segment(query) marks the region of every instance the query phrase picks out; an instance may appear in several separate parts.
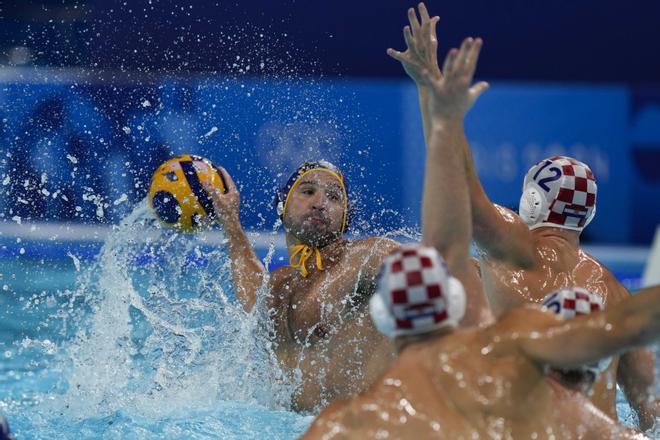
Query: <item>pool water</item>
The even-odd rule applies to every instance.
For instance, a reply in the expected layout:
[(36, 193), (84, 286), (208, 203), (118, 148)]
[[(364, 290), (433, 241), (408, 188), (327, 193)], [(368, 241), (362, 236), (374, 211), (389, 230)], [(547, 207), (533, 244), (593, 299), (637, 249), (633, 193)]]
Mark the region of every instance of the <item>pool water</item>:
[[(313, 417), (288, 411), (296, 379), (280, 370), (269, 341), (269, 321), (259, 305), (249, 314), (236, 303), (230, 288), (230, 265), (223, 248), (206, 243), (203, 234), (185, 237), (159, 227), (143, 205), (108, 237), (103, 245), (66, 243), (5, 240), (0, 243), (3, 253), (0, 287), (0, 413), (5, 414), (17, 438), (103, 438), (142, 439), (171, 437), (197, 439), (220, 438), (295, 438), (305, 431)], [(54, 246), (60, 246), (60, 258), (41, 258)]]
[[(230, 262), (222, 246), (212, 242), (203, 234), (184, 237), (159, 227), (142, 204), (101, 243), (0, 238), (1, 261), (0, 298), (0, 414), (5, 414), (18, 439), (86, 438), (135, 439), (187, 438), (191, 439), (244, 438), (293, 439), (304, 433), (314, 416), (287, 411), (296, 385), (295, 378), (280, 369), (267, 336), (271, 330), (266, 313), (257, 305), (252, 313), (245, 313), (236, 302), (230, 287)], [(623, 423), (634, 425), (635, 417), (619, 392), (618, 413)], [(283, 254), (272, 246), (259, 251), (269, 263), (277, 263)]]

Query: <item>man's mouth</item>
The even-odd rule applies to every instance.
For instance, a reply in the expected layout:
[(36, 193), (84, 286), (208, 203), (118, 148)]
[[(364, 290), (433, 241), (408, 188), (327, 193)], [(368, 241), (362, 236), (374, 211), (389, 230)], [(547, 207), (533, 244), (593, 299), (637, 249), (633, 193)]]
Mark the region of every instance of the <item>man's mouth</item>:
[(317, 225), (326, 225), (330, 222), (325, 217), (318, 215), (310, 215), (305, 218), (305, 222), (308, 222)]

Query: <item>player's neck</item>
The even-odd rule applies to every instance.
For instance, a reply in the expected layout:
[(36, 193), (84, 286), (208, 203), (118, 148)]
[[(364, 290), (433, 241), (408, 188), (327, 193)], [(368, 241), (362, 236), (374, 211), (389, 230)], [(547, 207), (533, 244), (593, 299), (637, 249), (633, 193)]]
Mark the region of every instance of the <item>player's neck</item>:
[(548, 237), (559, 238), (564, 240), (577, 248), (580, 244), (580, 232), (572, 230), (560, 228), (552, 227), (542, 227), (532, 230), (532, 234), (538, 238), (544, 238)]
[[(322, 246), (317, 246), (322, 256), (333, 253), (339, 248), (344, 246), (348, 242), (342, 237), (344, 236), (340, 236), (335, 239), (329, 243)], [(291, 248), (293, 246), (301, 244), (305, 244), (311, 247), (316, 245), (309, 243), (304, 243), (291, 233), (286, 232), (285, 236), (287, 248)]]

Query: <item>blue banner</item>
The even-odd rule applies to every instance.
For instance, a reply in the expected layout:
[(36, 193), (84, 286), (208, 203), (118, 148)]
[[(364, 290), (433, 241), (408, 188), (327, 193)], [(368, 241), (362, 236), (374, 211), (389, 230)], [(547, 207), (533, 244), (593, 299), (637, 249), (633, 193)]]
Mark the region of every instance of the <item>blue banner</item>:
[[(324, 158), (341, 165), (349, 179), (357, 210), (355, 233), (379, 233), (386, 229), (418, 225), (423, 177), (424, 147), (416, 90), (409, 81), (364, 80), (279, 80), (256, 78), (200, 77), (186, 80), (166, 78), (146, 83), (127, 81), (80, 84), (73, 78), (50, 81), (41, 78), (0, 85), (1, 218), (11, 221), (74, 221), (88, 223), (116, 223), (147, 194), (150, 176), (159, 164), (171, 156), (186, 153), (200, 154), (227, 168), (242, 191), (242, 220), (249, 229), (272, 230), (276, 217), (272, 205), (274, 191), (300, 162)], [(636, 226), (630, 194), (633, 178), (629, 129), (630, 93), (625, 87), (507, 84), (495, 83), (468, 115), (466, 128), (482, 183), (493, 201), (516, 209), (523, 177), (530, 165), (552, 154), (567, 154), (589, 163), (597, 177), (599, 191), (597, 216), (585, 233), (587, 239), (602, 242), (629, 242)], [(657, 218), (644, 221), (646, 229), (657, 222)]]

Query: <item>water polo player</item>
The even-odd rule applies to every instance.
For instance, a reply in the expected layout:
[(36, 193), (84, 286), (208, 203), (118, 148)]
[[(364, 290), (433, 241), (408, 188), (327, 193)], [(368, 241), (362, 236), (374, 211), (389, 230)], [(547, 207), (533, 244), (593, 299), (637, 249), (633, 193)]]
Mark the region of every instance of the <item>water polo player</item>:
[[(472, 285), (469, 255), (471, 224), (466, 176), (461, 167), (462, 153), (451, 146), (462, 123), (455, 115), (468, 111), (466, 96), (475, 90), (469, 88), (481, 45), (480, 40), (467, 39), (458, 51), (450, 51), (442, 76), (426, 77), (429, 89), (429, 132), (423, 202), (423, 241), (434, 246), (404, 245), (386, 258), (379, 274), (376, 293), (370, 301), (370, 313), (379, 331), (395, 341), (399, 357), (392, 366), (373, 386), (356, 398), (332, 404), (319, 415), (304, 438), (538, 438), (635, 438), (635, 433), (618, 425), (592, 405), (582, 394), (569, 391), (545, 374), (546, 365), (561, 369), (578, 368), (629, 347), (660, 339), (660, 288), (637, 295), (613, 309), (567, 321), (534, 305), (525, 305), (510, 311), (490, 326), (456, 329), (474, 293), (462, 286)], [(421, 3), (422, 25), (412, 32), (405, 30), (408, 48), (420, 39), (427, 40), (435, 24)], [(410, 51), (396, 56), (410, 64), (420, 57)], [(445, 191), (443, 185), (449, 182), (455, 183), (455, 191)]]
[[(601, 311), (605, 308), (602, 299), (599, 295), (575, 286), (575, 288), (565, 288), (548, 294), (541, 303), (543, 309), (554, 313), (562, 319), (570, 319), (580, 316), (584, 316), (596, 311)], [(595, 381), (610, 365), (612, 358), (604, 358), (597, 362), (574, 369), (550, 369), (548, 374), (569, 389), (586, 394), (590, 392)]]
[[(541, 302), (546, 291), (574, 285), (581, 286), (599, 295), (610, 308), (631, 295), (607, 268), (580, 248), (580, 234), (595, 216), (597, 188), (595, 177), (587, 165), (572, 158), (561, 156), (550, 157), (534, 165), (525, 176), (518, 215), (490, 202), (480, 184), (471, 161), (467, 143), (463, 138), (469, 173), (470, 193), (476, 242), (484, 252), (480, 261), (485, 289), (495, 316), (526, 301)], [(654, 373), (652, 354), (644, 349), (627, 353), (619, 361), (615, 360), (593, 388), (593, 402), (610, 416), (615, 417), (615, 388), (607, 385), (617, 380), (639, 417), (642, 429), (650, 428), (660, 414), (652, 396)]]
[[(491, 202), (481, 185), (473, 163), (469, 145), (465, 136), (462, 117), (450, 144), (462, 151), (467, 178), (475, 242), (484, 251), (480, 255), (481, 276), (492, 311), (497, 317), (513, 307), (530, 301), (540, 303), (547, 292), (570, 286), (581, 286), (599, 295), (609, 307), (629, 297), (629, 293), (614, 276), (598, 261), (581, 250), (579, 236), (595, 215), (597, 188), (595, 177), (587, 165), (572, 158), (557, 156), (541, 161), (530, 169), (525, 178), (520, 207), (520, 216)], [(641, 427), (646, 430), (653, 425), (655, 417), (660, 416), (660, 407), (652, 395), (654, 375), (653, 355), (645, 350), (636, 350), (625, 354), (620, 360), (615, 359), (594, 386), (592, 396), (594, 403), (611, 417), (616, 417), (615, 402), (617, 388), (607, 385), (618, 381), (639, 417)], [(435, 48), (423, 50), (416, 49), (428, 43), (418, 43), (406, 35), (407, 41), (413, 41), (418, 58), (412, 63), (393, 50), (390, 54), (404, 63), (405, 69), (418, 86), (425, 136), (428, 145), (430, 120), (428, 76), (441, 76), (435, 56)], [(477, 84), (473, 92), (464, 97), (464, 105), (470, 106), (485, 87)], [(454, 191), (457, 185), (449, 181), (444, 191)]]
[[(371, 314), (378, 329), (394, 341), (400, 356), (372, 387), (355, 398), (334, 403), (319, 414), (303, 439), (362, 438), (521, 438), (556, 438), (641, 439), (646, 437), (618, 423), (596, 408), (583, 393), (570, 390), (545, 372), (549, 367), (559, 371), (577, 371), (628, 348), (660, 340), (660, 287), (649, 289), (622, 302), (606, 312), (586, 314), (566, 322), (560, 316), (531, 304), (514, 308), (490, 326), (456, 329), (465, 309), (466, 297), (460, 281), (451, 276), (445, 263), (433, 247), (409, 246), (396, 251), (385, 260), (377, 291), (370, 303)], [(424, 287), (402, 283), (400, 267), (424, 266)]]
[[(283, 222), (291, 264), (275, 269), (268, 278), (267, 291), (262, 290), (267, 306), (273, 312), (277, 355), (283, 365), (293, 373), (299, 370), (302, 382), (295, 397), (294, 407), (299, 410), (311, 410), (337, 398), (349, 397), (365, 389), (391, 362), (394, 352), (391, 342), (376, 331), (368, 317), (367, 300), (375, 289), (374, 279), (383, 257), (399, 244), (391, 240), (374, 237), (348, 241), (343, 235), (350, 223), (350, 196), (344, 176), (338, 168), (326, 161), (319, 161), (302, 164), (277, 193), (277, 208)], [(232, 266), (233, 283), (236, 294), (247, 310), (252, 310), (267, 274), (252, 248), (239, 220), (239, 194), (229, 174), (222, 169), (227, 185), (226, 194), (207, 188), (212, 196), (216, 215), (226, 234)]]

